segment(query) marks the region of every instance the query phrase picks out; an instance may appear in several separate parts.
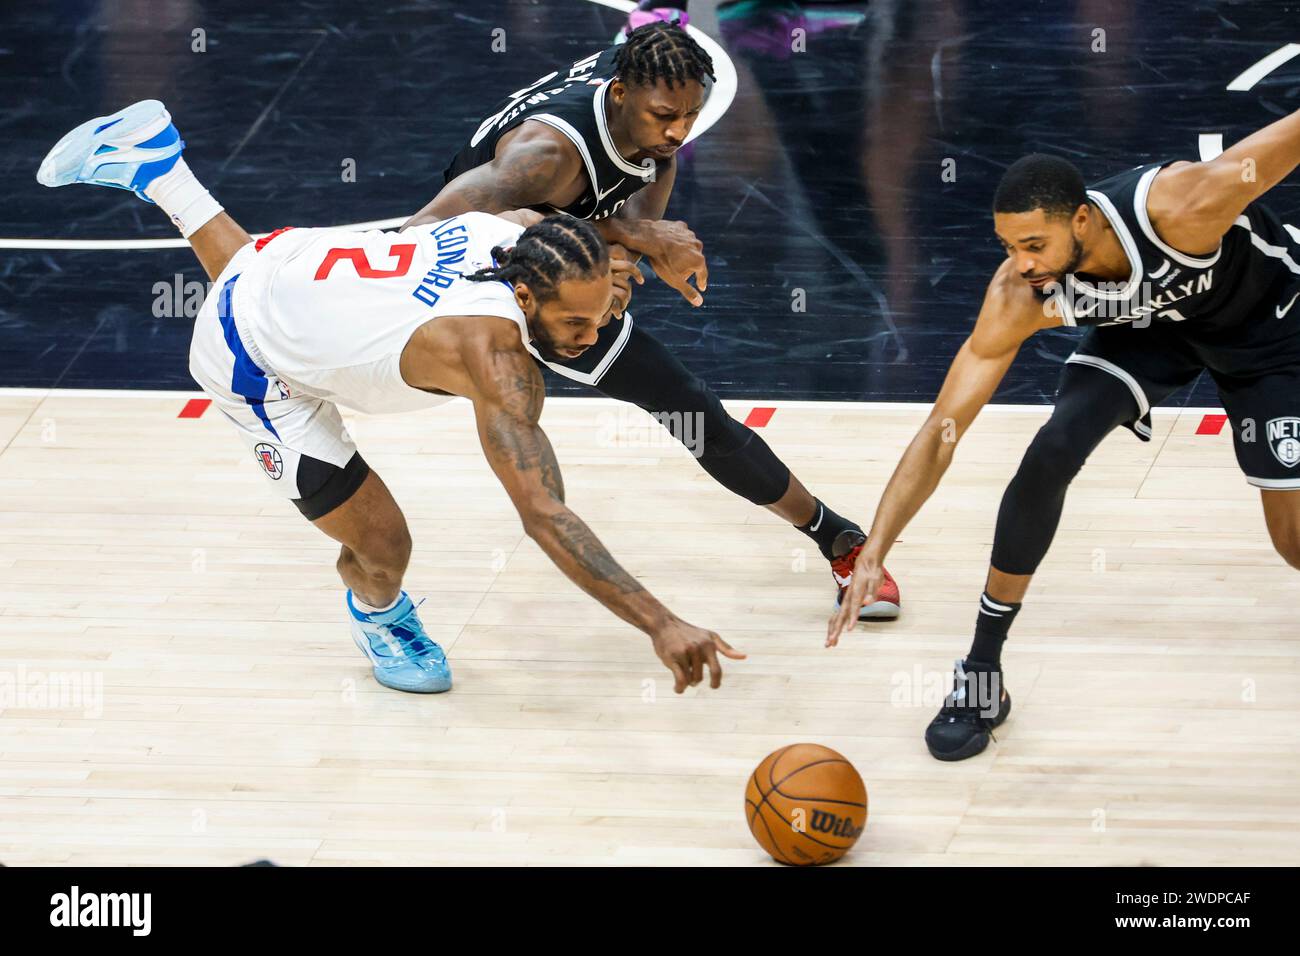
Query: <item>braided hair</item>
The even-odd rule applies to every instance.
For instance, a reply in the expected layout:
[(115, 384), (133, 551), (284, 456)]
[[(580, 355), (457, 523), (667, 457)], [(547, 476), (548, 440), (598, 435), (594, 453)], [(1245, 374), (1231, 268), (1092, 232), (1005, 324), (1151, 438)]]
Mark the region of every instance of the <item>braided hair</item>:
[(512, 285), (518, 282), (524, 283), (540, 303), (557, 297), (559, 284), (566, 279), (590, 277), (594, 274), (603, 274), (609, 265), (608, 249), (600, 235), (590, 223), (562, 214), (547, 217), (524, 231), (513, 247), (496, 246), (491, 251), (496, 265), (465, 276), (470, 281), (504, 281)]
[(618, 47), (615, 60), (615, 69), (619, 78), (629, 85), (654, 85), (661, 79), (671, 88), (692, 81), (704, 84), (706, 76), (711, 82), (715, 79), (712, 60), (699, 44), (678, 24), (665, 22), (654, 22), (637, 28), (628, 34), (626, 42)]

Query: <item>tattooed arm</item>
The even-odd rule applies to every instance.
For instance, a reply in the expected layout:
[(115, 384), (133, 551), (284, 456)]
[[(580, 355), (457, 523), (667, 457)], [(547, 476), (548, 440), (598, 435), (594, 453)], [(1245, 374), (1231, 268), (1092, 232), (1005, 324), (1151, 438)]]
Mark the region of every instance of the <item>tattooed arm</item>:
[(492, 161), (465, 172), (444, 187), (432, 201), (401, 228), (442, 220), (470, 211), (496, 213), (528, 207), (563, 206), (577, 198), (585, 182), (586, 173), (580, 156), (571, 142), (555, 129), (540, 122), (525, 122), (501, 138)]
[(563, 481), (552, 447), (538, 424), (544, 399), (544, 382), (535, 362), (521, 346), (518, 327), (509, 320), (481, 319), (482, 334), (462, 337), (461, 356), (468, 375), (479, 435), (486, 458), (520, 514), (526, 532), (572, 581), (622, 619), (651, 635), (657, 655), (674, 672), (677, 693), (701, 681), (706, 665), (711, 673), (711, 687), (720, 687), (721, 669), (716, 655), (744, 658), (714, 633), (690, 625), (673, 614), (616, 562), (588, 526), (565, 505)]

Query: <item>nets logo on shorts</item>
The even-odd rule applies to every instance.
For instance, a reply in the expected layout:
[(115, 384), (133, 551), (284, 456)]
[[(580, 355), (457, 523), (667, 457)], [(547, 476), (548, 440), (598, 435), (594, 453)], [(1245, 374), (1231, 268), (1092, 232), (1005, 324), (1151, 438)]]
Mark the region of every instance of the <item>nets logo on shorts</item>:
[(1286, 467), (1293, 467), (1300, 462), (1300, 417), (1280, 417), (1268, 421), (1266, 427), (1268, 441), (1275, 457)]
[(258, 443), (254, 449), (258, 462), (271, 479), (277, 480), (283, 475), (283, 462), (280, 454), (274, 446), (264, 443)]

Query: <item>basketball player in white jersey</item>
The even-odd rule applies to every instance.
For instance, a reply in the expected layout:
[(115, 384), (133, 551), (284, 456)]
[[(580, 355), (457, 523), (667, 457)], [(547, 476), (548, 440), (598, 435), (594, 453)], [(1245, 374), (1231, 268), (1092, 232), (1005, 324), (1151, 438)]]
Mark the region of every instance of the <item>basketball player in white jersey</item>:
[(450, 690), (452, 677), (442, 649), (427, 636), (412, 600), (401, 587), (412, 544), (404, 516), (381, 479), (366, 465), (343, 426), (339, 405), (374, 414), (435, 406), (460, 395), (472, 401), (484, 453), (519, 513), (526, 531), (569, 578), (617, 615), (650, 635), (655, 652), (674, 675), (676, 692), (701, 682), (706, 666), (715, 689), (722, 679), (718, 657), (744, 658), (718, 636), (677, 618), (614, 560), (584, 522), (565, 506), (563, 482), (550, 444), (538, 424), (545, 392), (536, 359), (580, 356), (609, 320), (614, 296), (608, 249), (589, 223), (522, 210), (497, 216), (474, 212), (392, 233), (320, 229), (283, 229), (255, 243), (201, 185), (180, 156), (184, 146), (162, 103), (149, 99), (77, 127), (56, 144), (41, 165), (37, 180), (48, 186), (84, 183), (130, 189), (171, 216), (214, 283), (195, 323), (190, 372), (244, 439), (268, 483), (342, 547), (337, 563), (354, 640), (371, 661), (375, 678), (390, 688), (426, 694)]

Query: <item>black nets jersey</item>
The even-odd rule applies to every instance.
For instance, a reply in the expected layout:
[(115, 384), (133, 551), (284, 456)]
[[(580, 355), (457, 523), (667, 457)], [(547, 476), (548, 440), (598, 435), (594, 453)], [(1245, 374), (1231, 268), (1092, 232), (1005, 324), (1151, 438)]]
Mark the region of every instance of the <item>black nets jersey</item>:
[(1130, 262), (1131, 276), (1121, 282), (1089, 282), (1069, 274), (1053, 294), (1066, 326), (1093, 326), (1188, 322), (1202, 330), (1232, 326), (1244, 320), (1300, 276), (1300, 230), (1284, 224), (1268, 208), (1253, 202), (1224, 236), (1219, 249), (1207, 256), (1190, 256), (1167, 245), (1158, 236), (1147, 213), (1147, 197), (1152, 183), (1164, 163), (1136, 167), (1101, 181), (1088, 190), (1088, 200), (1107, 217)]
[(510, 95), (483, 121), (467, 145), (453, 159), (443, 174), (446, 182), (493, 159), (499, 138), (525, 121), (534, 120), (554, 127), (570, 140), (578, 150), (587, 173), (588, 187), (576, 201), (556, 210), (584, 219), (603, 219), (615, 213), (632, 194), (654, 180), (658, 172), (670, 162), (647, 159), (640, 166), (624, 158), (615, 147), (606, 119), (606, 93), (614, 74), (615, 47), (581, 60), (569, 67), (552, 72), (527, 87)]

